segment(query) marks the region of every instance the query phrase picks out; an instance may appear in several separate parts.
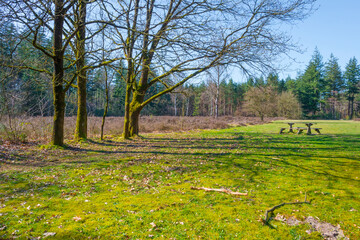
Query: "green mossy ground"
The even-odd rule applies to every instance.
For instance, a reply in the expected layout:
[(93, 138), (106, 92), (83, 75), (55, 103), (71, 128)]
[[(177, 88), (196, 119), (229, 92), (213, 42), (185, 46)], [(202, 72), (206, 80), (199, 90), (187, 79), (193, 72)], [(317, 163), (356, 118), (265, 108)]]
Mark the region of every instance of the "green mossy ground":
[[(319, 121), (316, 126), (322, 128), (323, 135), (278, 134), (279, 128), (284, 125), (283, 121), (264, 125), (242, 127), (223, 130), (197, 131), (183, 133), (149, 134), (131, 141), (88, 141), (75, 145), (69, 142), (65, 149), (31, 147), (18, 159), (10, 162), (22, 170), (3, 170), (0, 174), (0, 240), (17, 237), (21, 239), (41, 237), (48, 231), (57, 234), (46, 239), (163, 239), (322, 239), (319, 233), (306, 234), (309, 225), (288, 226), (276, 220), (270, 221), (271, 227), (262, 225), (259, 221), (267, 209), (282, 202), (304, 201), (305, 191), (312, 204), (284, 206), (274, 212), (286, 216), (293, 216), (300, 220), (312, 216), (335, 225), (339, 224), (347, 237), (360, 240), (360, 123), (348, 121)], [(220, 193), (191, 190), (190, 186), (220, 188), (227, 188), (233, 191), (248, 192), (248, 196), (238, 197)], [(24, 162), (24, 154), (34, 160)]]

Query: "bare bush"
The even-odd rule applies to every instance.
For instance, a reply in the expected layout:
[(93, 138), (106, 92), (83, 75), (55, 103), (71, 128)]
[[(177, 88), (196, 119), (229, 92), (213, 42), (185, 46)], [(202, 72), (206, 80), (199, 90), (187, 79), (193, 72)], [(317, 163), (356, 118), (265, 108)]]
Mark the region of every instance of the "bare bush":
[(269, 86), (265, 87), (255, 87), (251, 88), (246, 92), (245, 97), (245, 111), (260, 117), (263, 122), (265, 116), (277, 116), (276, 112), (277, 110), (277, 100), (276, 91), (273, 87)]
[(245, 104), (244, 108), (246, 113), (251, 114), (258, 116), (263, 120), (264, 116), (271, 117), (280, 117), (291, 118), (295, 119), (300, 117), (301, 113), (301, 109), (300, 104), (298, 100), (295, 95), (291, 92), (283, 92), (279, 94), (272, 86), (267, 86), (265, 87), (254, 87), (250, 89), (245, 95)]
[(295, 95), (291, 92), (282, 92), (277, 98), (277, 116), (279, 116), (289, 118), (296, 119), (300, 117), (302, 112), (300, 103), (299, 102)]

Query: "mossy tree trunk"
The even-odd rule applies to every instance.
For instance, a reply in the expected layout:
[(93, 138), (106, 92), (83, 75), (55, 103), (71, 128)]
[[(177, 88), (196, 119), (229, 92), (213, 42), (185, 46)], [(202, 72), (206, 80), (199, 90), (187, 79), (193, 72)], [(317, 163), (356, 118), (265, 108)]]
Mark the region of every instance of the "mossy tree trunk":
[(77, 91), (78, 95), (77, 112), (77, 116), (75, 134), (75, 140), (87, 139), (87, 120), (86, 97), (87, 94), (86, 89), (87, 77), (85, 68), (85, 44), (86, 30), (85, 26), (86, 16), (86, 2), (83, 0), (79, 0), (78, 24), (78, 31), (76, 35), (76, 55), (77, 65), (76, 63), (77, 71)]
[[(146, 90), (143, 88), (139, 91), (140, 90), (135, 90), (135, 91), (131, 93), (131, 89), (130, 87), (129, 95), (133, 95), (130, 103), (130, 96), (128, 99), (126, 96), (126, 101), (128, 101), (125, 107), (125, 111), (124, 130), (123, 137), (125, 138), (129, 138), (135, 136), (139, 134), (139, 123), (140, 113), (143, 107), (144, 98)], [(128, 96), (128, 91), (127, 90), (127, 94)]]
[(64, 67), (63, 34), (63, 27), (65, 15), (63, 6), (64, 4), (63, 0), (56, 0), (55, 3), (55, 17), (54, 21), (53, 44), (53, 59), (54, 67), (53, 78), (54, 112), (52, 140), (52, 144), (55, 145), (62, 146), (64, 142), (64, 128), (65, 106), (65, 91), (63, 87), (64, 77)]
[(139, 125), (140, 113), (143, 107), (142, 104), (144, 101), (145, 91), (140, 91), (142, 92), (137, 91), (133, 93), (133, 96), (131, 104), (130, 102), (129, 121), (129, 125), (127, 131), (128, 131), (127, 135), (129, 135), (131, 137), (135, 136), (139, 134)]
[[(53, 145), (62, 146), (64, 142), (64, 125), (65, 105), (65, 93), (63, 90), (61, 85), (56, 87), (55, 83), (53, 87), (54, 100), (53, 105), (54, 103), (54, 111), (53, 126), (52, 139), (52, 143)], [(54, 77), (54, 83), (56, 78), (57, 77)]]
[(126, 80), (126, 86), (125, 103), (125, 107), (124, 112), (125, 110), (124, 117), (123, 136), (126, 140), (127, 139), (131, 137), (129, 129), (130, 123), (130, 111), (131, 105), (130, 107), (132, 94), (133, 88), (133, 84), (135, 80), (135, 75), (134, 77), (132, 73), (133, 73), (132, 64), (131, 60), (128, 60), (128, 65), (130, 66), (127, 73)]
[(129, 126), (130, 122), (130, 103), (131, 91), (131, 87), (128, 83), (126, 88), (125, 103), (125, 109), (124, 120), (123, 133), (123, 137), (126, 139), (128, 139), (130, 136)]

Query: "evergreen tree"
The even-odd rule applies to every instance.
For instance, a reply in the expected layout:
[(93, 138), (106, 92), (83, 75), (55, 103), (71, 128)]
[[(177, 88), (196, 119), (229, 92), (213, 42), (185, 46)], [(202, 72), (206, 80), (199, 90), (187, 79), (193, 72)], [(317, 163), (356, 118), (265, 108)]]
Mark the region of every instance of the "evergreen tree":
[(109, 115), (124, 116), (125, 107), (124, 107), (126, 91), (126, 84), (124, 80), (122, 79), (121, 74), (117, 73), (115, 77), (114, 85), (112, 93), (111, 107), (110, 108)]
[(325, 96), (329, 97), (333, 97), (338, 96), (338, 93), (342, 90), (344, 86), (344, 82), (339, 64), (338, 63), (338, 59), (333, 56), (335, 55), (331, 54), (329, 61), (326, 63), (325, 70), (325, 74), (324, 78), (325, 82), (324, 91)]
[(305, 114), (310, 114), (310, 113), (314, 114), (318, 111), (319, 107), (320, 99), (320, 95), (324, 87), (323, 70), (323, 66), (322, 57), (318, 50), (316, 49), (304, 73), (298, 78), (297, 83), (298, 96)]
[(269, 86), (273, 87), (276, 91), (279, 91), (280, 89), (280, 84), (278, 75), (275, 73), (269, 73), (269, 74), (266, 80), (266, 85)]
[(354, 118), (353, 117), (354, 109), (354, 104), (355, 96), (360, 90), (359, 91), (360, 85), (360, 67), (358, 64), (357, 59), (354, 57), (349, 60), (349, 62), (346, 67), (345, 74), (344, 72), (344, 77), (346, 81), (346, 94), (348, 101), (348, 114), (350, 119)]
[(267, 84), (265, 84), (265, 81), (262, 75), (261, 77), (257, 78), (255, 78), (255, 83), (253, 84), (257, 87), (263, 87)]
[(286, 91), (287, 91), (286, 84), (286, 80), (282, 79), (279, 81), (279, 85), (278, 90), (280, 93)]
[(290, 91), (294, 93), (298, 93), (297, 81), (294, 79), (293, 79), (289, 76), (285, 79), (284, 84), (284, 86), (285, 90)]
[[(9, 65), (13, 65), (15, 60), (13, 52), (14, 48), (14, 44), (16, 44), (17, 34), (14, 24), (5, 21), (0, 23), (0, 120), (2, 115), (9, 115), (10, 108), (13, 111), (18, 109), (17, 107), (15, 110), (15, 106), (11, 104), (11, 97), (18, 94), (13, 94), (13, 90), (15, 90), (17, 85), (17, 73), (14, 72), (14, 68), (9, 67)], [(19, 97), (16, 102), (19, 103)], [(16, 92), (19, 93), (19, 91)]]

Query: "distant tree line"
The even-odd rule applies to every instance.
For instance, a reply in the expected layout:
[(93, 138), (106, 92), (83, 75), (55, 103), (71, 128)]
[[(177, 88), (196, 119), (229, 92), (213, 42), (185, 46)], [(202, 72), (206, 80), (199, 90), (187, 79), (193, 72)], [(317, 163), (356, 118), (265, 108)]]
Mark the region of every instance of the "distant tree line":
[[(351, 119), (360, 115), (360, 67), (355, 57), (349, 60), (345, 70), (341, 70), (336, 57), (331, 55), (329, 60), (324, 64), (321, 54), (316, 50), (305, 70), (295, 79), (288, 78), (280, 80), (276, 73), (271, 73), (264, 77), (249, 77), (246, 82), (234, 82), (226, 69), (222, 71), (227, 73), (216, 80), (217, 72), (212, 70), (205, 77), (206, 81), (196, 84), (185, 84), (172, 93), (161, 96), (147, 105), (142, 111), (142, 115), (203, 116), (241, 115), (249, 116), (294, 117), (332, 119), (346, 118)], [(8, 84), (2, 84), (0, 99), (2, 114), (6, 110), (15, 115), (44, 116), (53, 116), (51, 79), (44, 74), (27, 69), (20, 69)], [(105, 68), (101, 68), (88, 71), (88, 81), (86, 87), (88, 116), (103, 116), (106, 99)], [(108, 116), (124, 116), (125, 111), (124, 106), (126, 91), (126, 83), (122, 81), (121, 74), (111, 69), (107, 69), (110, 85), (108, 86), (109, 96)], [(37, 51), (30, 51), (31, 47), (29, 43), (24, 42), (16, 50), (17, 61), (24, 62), (30, 62), (35, 65), (47, 64)], [(11, 38), (15, 38), (16, 30), (10, 23), (5, 29), (1, 29), (1, 54), (5, 60), (12, 43)], [(66, 116), (75, 116), (77, 112), (77, 93), (76, 88), (70, 87), (66, 95)], [(164, 90), (163, 84), (155, 84), (149, 90), (148, 95), (151, 96)], [(50, 42), (49, 38), (43, 40)]]
[[(346, 118), (351, 119), (360, 115), (360, 67), (355, 57), (350, 59), (344, 70), (341, 69), (335, 56), (331, 55), (329, 60), (324, 63), (321, 54), (316, 50), (305, 70), (295, 79), (288, 78), (280, 80), (276, 73), (271, 73), (264, 77), (249, 77), (246, 82), (235, 82), (229, 76), (228, 72), (215, 80), (218, 72), (214, 71), (205, 76), (206, 81), (196, 84), (185, 84), (172, 93), (160, 97), (147, 105), (142, 111), (142, 115), (207, 116), (236, 115), (298, 116), (299, 112), (296, 101), (300, 101), (300, 116), (305, 117), (332, 119)], [(1, 111), (3, 115), (7, 111), (14, 115), (49, 116), (53, 115), (51, 79), (47, 74), (27, 69), (12, 69), (14, 75), (9, 82), (2, 81), (0, 91)], [(11, 52), (16, 42), (17, 30), (13, 24), (9, 23), (2, 26), (0, 30), (0, 46), (1, 60), (5, 62), (12, 56), (16, 56), (16, 61), (33, 65), (47, 65), (51, 69), (51, 64), (40, 54), (39, 50), (33, 50), (31, 43), (23, 42), (15, 49), (15, 53)], [(88, 71), (88, 80), (86, 85), (88, 114), (92, 116), (103, 116), (106, 99), (105, 68), (101, 68)], [(124, 100), (126, 92), (126, 84), (122, 80), (121, 73), (116, 72), (109, 68), (107, 72), (110, 79), (108, 116), (124, 116)], [(66, 95), (66, 116), (74, 116), (77, 112), (77, 92), (75, 87), (70, 87)], [(284, 106), (289, 105), (288, 113), (278, 110), (273, 104), (277, 101), (270, 98), (287, 92), (292, 93), (284, 98)], [(158, 83), (150, 88), (148, 93), (149, 97), (161, 91), (166, 87)], [(261, 105), (248, 103), (256, 100), (259, 96), (266, 97), (265, 102)], [(44, 36), (42, 41), (50, 45), (51, 41)], [(256, 110), (256, 105), (267, 110)], [(287, 100), (296, 102), (288, 104)], [(5, 76), (6, 71), (0, 73)], [(123, 75), (127, 74), (125, 69)]]

